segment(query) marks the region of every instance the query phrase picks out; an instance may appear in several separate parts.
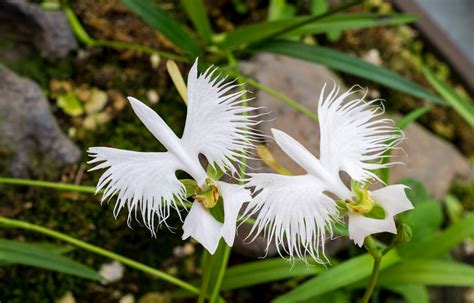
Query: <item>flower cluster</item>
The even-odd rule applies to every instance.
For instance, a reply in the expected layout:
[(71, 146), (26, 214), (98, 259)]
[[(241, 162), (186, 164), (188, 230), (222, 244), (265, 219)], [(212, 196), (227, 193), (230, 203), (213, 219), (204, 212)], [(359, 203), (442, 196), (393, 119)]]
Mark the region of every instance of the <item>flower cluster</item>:
[[(200, 162), (199, 155), (203, 155), (214, 170), (226, 172), (237, 178), (239, 167), (260, 136), (253, 127), (258, 123), (254, 108), (243, 105), (249, 100), (241, 99), (246, 91), (233, 92), (240, 86), (214, 75), (216, 69), (210, 68), (202, 74), (197, 73), (197, 59), (189, 73), (187, 82), (188, 106), (185, 128), (181, 139), (175, 134), (158, 114), (137, 99), (128, 97), (133, 110), (146, 127), (166, 148), (167, 152), (136, 152), (104, 147), (91, 147), (88, 152), (93, 159), (88, 163), (99, 163), (91, 170), (106, 169), (98, 182), (97, 191), (103, 190), (102, 202), (117, 196), (114, 212), (116, 216), (125, 207), (128, 211), (128, 219), (137, 218), (155, 235), (158, 226), (165, 223), (174, 209), (181, 218), (187, 196), (192, 196), (193, 203), (183, 222), (183, 240), (191, 236), (200, 243), (213, 255), (222, 237), (229, 247), (233, 244), (239, 212), (243, 205), (247, 203), (243, 216), (256, 218), (249, 237), (264, 233), (269, 243), (276, 242), (277, 247), (292, 258), (304, 258), (309, 255), (319, 262), (324, 262), (324, 241), (332, 235), (332, 226), (347, 212), (349, 236), (359, 247), (368, 235), (381, 232), (397, 233), (393, 216), (413, 207), (406, 196), (402, 185), (387, 186), (379, 190), (369, 191), (366, 186), (377, 177), (373, 171), (389, 165), (378, 162), (401, 138), (401, 132), (390, 125), (390, 121), (379, 118), (383, 111), (372, 102), (354, 96), (355, 90), (340, 94), (337, 85), (326, 95), (322, 90), (318, 111), (321, 139), (319, 159), (286, 133), (273, 129), (273, 137), (280, 148), (306, 171), (306, 175), (290, 176), (266, 173), (249, 174), (244, 184), (238, 185), (221, 181), (207, 173)], [(196, 186), (192, 193), (186, 192), (185, 186), (176, 176), (177, 170), (186, 172), (194, 179)], [(341, 171), (347, 173), (353, 181), (349, 189), (340, 178)]]

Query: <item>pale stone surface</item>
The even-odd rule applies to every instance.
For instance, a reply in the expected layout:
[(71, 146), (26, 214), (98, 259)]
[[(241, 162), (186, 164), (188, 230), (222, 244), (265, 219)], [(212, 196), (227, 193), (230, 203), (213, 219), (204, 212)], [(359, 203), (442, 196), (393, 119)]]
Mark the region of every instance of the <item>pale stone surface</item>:
[(31, 3), (25, 0), (2, 0), (0, 3), (0, 37), (15, 38), (15, 40), (21, 43), (25, 41), (31, 42), (38, 50), (42, 56), (50, 59), (61, 58), (67, 56), (68, 52), (77, 48), (77, 43), (69, 25), (67, 18), (62, 10), (47, 10), (40, 8), (37, 4)]
[(0, 171), (6, 171), (14, 177), (40, 177), (51, 178), (55, 177), (63, 166), (77, 163), (80, 159), (81, 153), (79, 149), (63, 134), (50, 110), (48, 101), (40, 88), (35, 82), (17, 75), (0, 64)]

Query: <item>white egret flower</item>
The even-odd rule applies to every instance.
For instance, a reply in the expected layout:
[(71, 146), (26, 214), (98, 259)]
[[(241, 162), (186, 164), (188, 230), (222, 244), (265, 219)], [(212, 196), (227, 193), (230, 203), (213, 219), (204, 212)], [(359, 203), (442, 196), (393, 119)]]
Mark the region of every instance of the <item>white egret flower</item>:
[[(251, 174), (247, 186), (254, 187), (255, 197), (249, 204), (244, 215), (249, 216), (257, 214), (256, 220), (249, 237), (255, 236), (263, 232), (269, 243), (273, 241), (289, 255), (290, 259), (310, 256), (319, 262), (324, 262), (324, 243), (327, 236), (332, 237), (332, 224), (341, 218), (337, 202), (342, 202), (348, 210), (349, 222), (349, 236), (357, 245), (362, 246), (365, 237), (373, 233), (386, 232), (397, 233), (393, 216), (413, 207), (406, 196), (403, 185), (393, 185), (371, 192), (361, 185), (378, 178), (372, 171), (391, 164), (381, 164), (380, 160), (386, 150), (391, 149), (400, 140), (402, 133), (391, 125), (389, 119), (380, 119), (383, 109), (373, 105), (378, 100), (366, 101), (362, 98), (349, 98), (355, 91), (351, 89), (339, 96), (339, 88), (335, 85), (331, 92), (325, 97), (325, 86), (321, 93), (318, 110), (320, 133), (320, 159), (317, 158), (291, 136), (279, 130), (271, 129), (275, 140), (283, 151), (306, 171), (306, 175), (289, 176), (267, 173)], [(340, 175), (342, 171), (347, 173), (353, 181), (354, 186), (350, 190), (342, 181)]]
[[(104, 147), (91, 147), (88, 152), (93, 159), (89, 163), (103, 162), (90, 170), (106, 169), (98, 182), (97, 191), (104, 189), (102, 202), (117, 194), (117, 202), (114, 209), (115, 217), (125, 207), (129, 213), (129, 223), (133, 214), (137, 218), (140, 214), (144, 225), (155, 235), (157, 224), (166, 223), (172, 208), (178, 211), (178, 204), (186, 199), (184, 186), (177, 178), (175, 174), (177, 170), (186, 171), (196, 182), (200, 189), (183, 224), (183, 240), (190, 236), (197, 240), (213, 255), (222, 236), (230, 247), (234, 240), (238, 212), (242, 204), (251, 199), (250, 192), (238, 185), (230, 184), (210, 179), (199, 160), (199, 154), (204, 155), (212, 166), (236, 174), (237, 170), (233, 163), (240, 163), (240, 159), (245, 156), (247, 150), (253, 146), (252, 141), (258, 135), (250, 128), (256, 124), (254, 115), (246, 115), (255, 108), (243, 106), (241, 96), (246, 92), (227, 93), (239, 86), (229, 82), (225, 83), (225, 78), (212, 77), (216, 69), (209, 68), (204, 74), (198, 75), (196, 60), (189, 73), (187, 82), (188, 104), (185, 128), (182, 137), (178, 138), (159, 115), (150, 108), (135, 98), (128, 98), (135, 113), (146, 127), (166, 148), (167, 152), (137, 152)], [(220, 222), (211, 215), (210, 210), (223, 200), (224, 222)]]

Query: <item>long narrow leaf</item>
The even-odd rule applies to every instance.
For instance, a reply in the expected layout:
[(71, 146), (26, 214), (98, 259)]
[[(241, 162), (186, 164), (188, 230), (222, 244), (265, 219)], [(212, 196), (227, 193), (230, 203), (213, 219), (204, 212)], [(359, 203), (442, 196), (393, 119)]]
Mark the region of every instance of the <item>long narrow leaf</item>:
[(227, 271), (222, 286), (222, 290), (229, 290), (239, 288), (247, 287), (259, 284), (282, 280), (294, 277), (301, 277), (318, 274), (323, 272), (326, 270), (323, 266), (314, 264), (310, 265), (306, 264), (303, 262), (298, 262), (292, 265), (286, 260), (281, 258), (275, 258), (273, 259), (261, 260), (231, 267)]
[(465, 99), (458, 94), (456, 92), (454, 89), (439, 79), (432, 71), (425, 67), (423, 71), (426, 77), (430, 83), (436, 90), (446, 101), (449, 104), (470, 124), (471, 127), (474, 127), (474, 106), (472, 101)]
[(194, 26), (197, 31), (205, 41), (207, 44), (211, 41), (213, 34), (205, 7), (202, 0), (181, 0), (181, 3), (192, 22)]
[(394, 285), (386, 286), (386, 288), (394, 292), (399, 294), (409, 303), (429, 303), (429, 294), (427, 289), (425, 286), (413, 284), (398, 284)]
[(143, 19), (143, 21), (153, 28), (161, 33), (176, 46), (179, 48), (191, 58), (197, 57), (199, 54), (199, 49), (198, 45), (192, 36), (186, 30), (182, 25), (177, 22), (163, 9), (153, 1), (149, 0), (122, 0), (124, 4), (128, 6), (131, 10)]
[[(294, 29), (284, 34), (284, 36), (296, 36), (304, 34), (310, 34), (327, 33), (333, 31), (339, 31), (351, 29), (404, 24), (415, 21), (417, 16), (405, 14), (384, 15), (372, 14), (339, 14), (328, 16)], [(219, 36), (222, 41), (222, 46), (229, 49), (233, 49), (263, 40), (289, 27), (291, 27), (311, 19), (311, 16), (299, 16), (291, 18), (280, 20), (255, 23), (248, 25), (244, 25), (231, 32)]]
[[(461, 243), (465, 239), (474, 235), (474, 213), (471, 214), (447, 228), (441, 234), (433, 236), (431, 239), (419, 243), (405, 253), (407, 256), (418, 257), (437, 257), (449, 252), (450, 249)], [(429, 247), (429, 249), (425, 248)]]
[(67, 257), (53, 253), (49, 250), (36, 245), (9, 240), (0, 239), (0, 261), (12, 264), (21, 264), (65, 273), (80, 277), (97, 281), (100, 281), (102, 278), (96, 271), (91, 268), (81, 264)]
[[(283, 295), (278, 297), (272, 302), (276, 302), (280, 303), (285, 302), (295, 302), (309, 299), (346, 286), (369, 277), (371, 272), (373, 260), (371, 256), (367, 254), (364, 254), (339, 264), (322, 273), (318, 276), (307, 281), (291, 291)], [(392, 250), (384, 256), (382, 260), (381, 269), (386, 268), (396, 263), (400, 260), (395, 250)]]
[(386, 285), (405, 284), (409, 283), (422, 285), (437, 286), (474, 286), (474, 267), (469, 265), (450, 261), (441, 260), (419, 259), (409, 259), (380, 273), (378, 284), (381, 285)]
[(308, 45), (299, 42), (278, 40), (269, 42), (261, 45), (253, 49), (254, 52), (265, 51), (288, 56), (327, 66), (336, 70), (364, 78), (386, 86), (406, 93), (410, 95), (424, 99), (428, 99), (435, 103), (442, 104), (447, 104), (444, 100), (438, 96), (432, 94), (420, 86), (406, 79), (401, 76), (386, 69), (366, 62), (353, 56), (325, 47)]

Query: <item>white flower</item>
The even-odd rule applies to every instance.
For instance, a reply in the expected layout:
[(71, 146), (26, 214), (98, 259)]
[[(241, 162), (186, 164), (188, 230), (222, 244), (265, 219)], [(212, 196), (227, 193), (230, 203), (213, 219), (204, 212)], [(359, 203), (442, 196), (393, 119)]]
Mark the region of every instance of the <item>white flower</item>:
[[(141, 218), (147, 228), (155, 235), (156, 225), (166, 222), (172, 208), (178, 211), (178, 203), (185, 199), (185, 187), (177, 178), (175, 174), (177, 170), (185, 171), (195, 180), (200, 188), (211, 193), (215, 200), (213, 206), (195, 201), (184, 221), (183, 228), (183, 240), (191, 236), (201, 243), (210, 253), (214, 253), (222, 236), (230, 247), (234, 239), (237, 214), (242, 204), (251, 199), (249, 191), (240, 186), (212, 180), (207, 175), (199, 160), (199, 154), (204, 155), (212, 166), (236, 174), (237, 170), (234, 164), (244, 157), (247, 150), (252, 147), (252, 140), (256, 135), (250, 128), (255, 125), (254, 116), (245, 115), (256, 108), (241, 106), (245, 100), (240, 99), (245, 92), (227, 93), (239, 86), (231, 83), (224, 83), (225, 78), (212, 77), (216, 69), (209, 68), (204, 74), (198, 75), (197, 60), (188, 74), (188, 106), (185, 129), (182, 138), (178, 138), (158, 114), (135, 98), (129, 97), (133, 110), (147, 128), (166, 148), (168, 152), (138, 152), (102, 147), (93, 147), (89, 149), (90, 156), (95, 158), (88, 163), (102, 162), (91, 170), (106, 169), (98, 182), (97, 191), (104, 189), (102, 201), (107, 200), (117, 194), (117, 202), (113, 211), (116, 216), (125, 207), (129, 213), (128, 222), (133, 216)], [(217, 221), (211, 214), (208, 207), (213, 207), (217, 199), (216, 194), (223, 197), (224, 223)]]
[[(360, 186), (351, 191), (341, 180), (340, 174), (343, 170), (358, 184), (364, 184), (377, 177), (372, 171), (390, 165), (379, 162), (385, 151), (392, 148), (400, 140), (401, 132), (390, 125), (390, 120), (379, 118), (383, 111), (380, 107), (373, 106), (376, 100), (366, 102), (362, 99), (349, 97), (356, 91), (351, 89), (339, 96), (339, 89), (336, 85), (326, 97), (324, 87), (321, 93), (318, 110), (320, 133), (320, 158), (318, 159), (288, 134), (272, 128), (275, 141), (285, 153), (306, 170), (307, 174), (298, 176), (286, 176), (274, 174), (251, 174), (247, 186), (254, 187), (255, 197), (249, 204), (244, 215), (249, 216), (257, 214), (256, 222), (249, 236), (256, 235), (263, 231), (269, 243), (275, 241), (278, 247), (282, 247), (291, 258), (304, 258), (307, 254), (319, 262), (324, 262), (324, 243), (327, 236), (332, 237), (332, 224), (339, 219), (339, 209), (335, 201), (344, 201), (349, 211), (349, 235), (360, 247), (367, 235), (386, 231), (396, 233), (393, 216), (412, 207), (404, 192), (404, 186), (398, 185), (390, 186), (371, 192)], [(378, 210), (380, 219), (370, 218), (373, 208)], [(358, 200), (354, 191), (364, 195), (365, 201)]]

